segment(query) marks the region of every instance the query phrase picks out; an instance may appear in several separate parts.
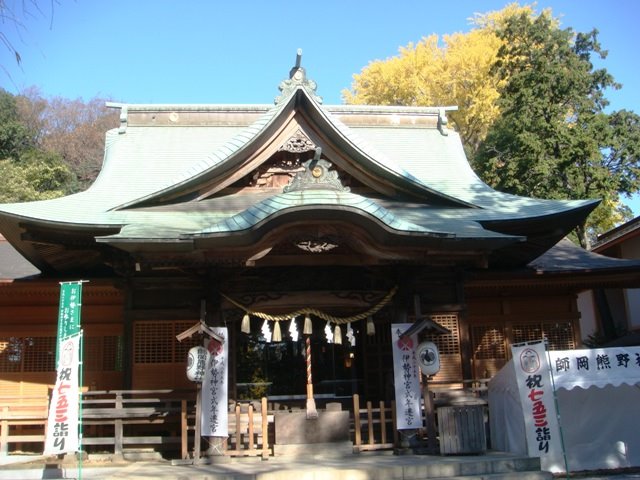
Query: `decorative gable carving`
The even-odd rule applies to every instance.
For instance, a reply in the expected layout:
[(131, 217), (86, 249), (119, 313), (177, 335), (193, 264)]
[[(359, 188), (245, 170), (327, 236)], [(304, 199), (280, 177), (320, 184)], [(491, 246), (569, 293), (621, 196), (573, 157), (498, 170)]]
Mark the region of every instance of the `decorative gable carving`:
[(299, 190), (318, 189), (327, 189), (346, 192), (351, 190), (342, 184), (337, 171), (331, 169), (332, 163), (324, 159), (320, 158), (320, 151), (319, 147), (314, 158), (303, 163), (304, 171), (298, 172), (292, 180), (290, 184), (283, 189), (285, 193)]
[(282, 150), (282, 153), (274, 158), (270, 161), (262, 165), (254, 171), (247, 186), (258, 188), (282, 188), (289, 184), (296, 174), (303, 171), (304, 168), (300, 160), (299, 155), (294, 155), (286, 150)]
[(316, 146), (299, 128), (298, 131), (292, 136), (279, 148), (279, 151), (285, 151), (293, 153), (301, 153), (316, 150)]

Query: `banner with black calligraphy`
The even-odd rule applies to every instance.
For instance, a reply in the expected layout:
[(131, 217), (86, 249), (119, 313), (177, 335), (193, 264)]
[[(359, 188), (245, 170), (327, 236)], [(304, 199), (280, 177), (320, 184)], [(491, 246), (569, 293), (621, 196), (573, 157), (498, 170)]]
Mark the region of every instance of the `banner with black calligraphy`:
[(535, 342), (511, 346), (514, 363), (517, 383), (523, 411), (528, 451), (530, 457), (539, 457), (547, 455), (551, 452), (562, 452), (562, 445), (555, 405), (553, 386), (544, 341)]
[(417, 335), (400, 338), (400, 335), (414, 324), (409, 323), (391, 324), (392, 347), (394, 368), (394, 382), (396, 405), (397, 430), (422, 428), (420, 377), (420, 371), (416, 356), (415, 350), (418, 344)]
[(79, 376), (80, 354), (82, 331), (61, 341), (59, 347), (59, 356), (56, 381), (50, 402), (44, 452), (45, 455), (54, 455), (75, 452), (79, 451)]
[(587, 388), (594, 386), (602, 388), (608, 385), (618, 386), (622, 384), (635, 385), (640, 382), (640, 347), (611, 347), (605, 348), (558, 351), (549, 351), (556, 389), (563, 388), (569, 390), (576, 387)]
[(213, 332), (221, 337), (223, 341), (219, 342), (211, 337), (206, 346), (210, 354), (202, 384), (201, 397), (201, 436), (224, 437), (228, 436), (228, 362), (229, 358), (228, 345), (228, 333), (226, 327), (212, 327)]

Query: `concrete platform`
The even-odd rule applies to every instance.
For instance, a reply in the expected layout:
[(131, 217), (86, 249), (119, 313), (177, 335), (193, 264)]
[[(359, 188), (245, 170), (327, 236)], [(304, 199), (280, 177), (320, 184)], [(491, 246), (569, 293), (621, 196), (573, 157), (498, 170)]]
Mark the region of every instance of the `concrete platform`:
[[(418, 455), (394, 455), (383, 452), (367, 452), (340, 457), (298, 456), (271, 457), (267, 461), (256, 458), (235, 458), (225, 462), (202, 465), (172, 465), (170, 461), (98, 462), (88, 460), (83, 462), (81, 475), (83, 479), (130, 479), (223, 480), (381, 480), (385, 479), (412, 480), (429, 478), (471, 480), (475, 479), (494, 480), (547, 480), (552, 478), (551, 474), (539, 472), (539, 460), (492, 452), (483, 455), (451, 457)], [(79, 478), (76, 462), (48, 463), (41, 457), (24, 463), (5, 464), (0, 472), (0, 480), (10, 479)]]

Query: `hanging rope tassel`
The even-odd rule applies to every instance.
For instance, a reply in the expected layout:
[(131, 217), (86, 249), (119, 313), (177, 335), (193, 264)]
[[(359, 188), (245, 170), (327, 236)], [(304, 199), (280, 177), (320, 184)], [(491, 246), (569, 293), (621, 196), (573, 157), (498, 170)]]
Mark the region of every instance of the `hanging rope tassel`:
[(343, 344), (342, 343), (342, 338), (341, 329), (339, 325), (336, 325), (334, 331), (333, 343), (339, 345)]
[(373, 319), (370, 315), (368, 318), (367, 316), (366, 331), (367, 335), (371, 336), (375, 335), (375, 326), (373, 320)]
[(306, 315), (304, 320), (303, 333), (305, 335), (311, 335), (313, 332), (312, 327), (312, 323), (309, 315)]
[(280, 322), (276, 321), (274, 326), (272, 337), (272, 341), (275, 342), (281, 342), (282, 340), (281, 330), (280, 326)]
[(250, 334), (250, 319), (249, 314), (246, 313), (243, 317), (242, 319), (241, 326), (241, 332), (243, 333)]

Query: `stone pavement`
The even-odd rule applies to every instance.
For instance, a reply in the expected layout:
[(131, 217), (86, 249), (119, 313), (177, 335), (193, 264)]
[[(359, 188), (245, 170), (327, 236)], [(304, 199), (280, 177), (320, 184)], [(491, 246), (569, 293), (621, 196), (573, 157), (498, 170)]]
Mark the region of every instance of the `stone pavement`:
[[(225, 457), (218, 463), (195, 465), (172, 465), (171, 461), (159, 460), (127, 461), (107, 461), (85, 460), (80, 471), (75, 461), (53, 462), (42, 456), (10, 456), (0, 460), (0, 480), (63, 479), (138, 480), (144, 479), (177, 480), (381, 480), (385, 479), (402, 480), (416, 479), (513, 480), (548, 480), (554, 478), (551, 474), (529, 469), (534, 463), (529, 459), (492, 451), (480, 456), (460, 456), (394, 455), (377, 452), (341, 457), (274, 457), (264, 461), (258, 458), (232, 459)], [(583, 480), (640, 480), (640, 469), (636, 472), (612, 472), (569, 476)], [(555, 479), (560, 480), (568, 476), (556, 474)]]

